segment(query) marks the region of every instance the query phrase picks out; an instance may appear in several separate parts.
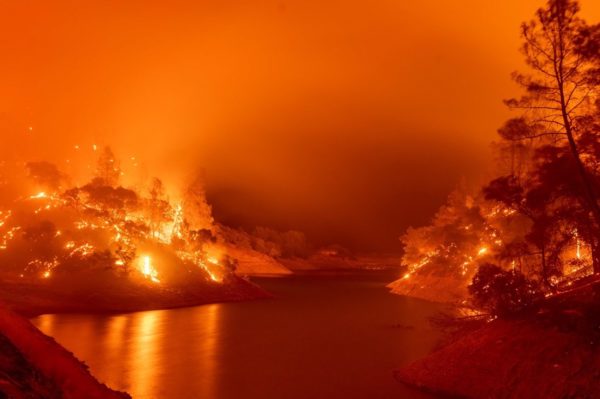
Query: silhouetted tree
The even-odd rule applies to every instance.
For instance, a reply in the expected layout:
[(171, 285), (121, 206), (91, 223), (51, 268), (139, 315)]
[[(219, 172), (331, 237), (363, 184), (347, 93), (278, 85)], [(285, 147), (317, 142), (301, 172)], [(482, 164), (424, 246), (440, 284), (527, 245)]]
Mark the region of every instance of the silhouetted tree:
[[(519, 99), (513, 99), (506, 101), (509, 107), (526, 111), (522, 116), (508, 121), (499, 131), (502, 137), (510, 141), (535, 140), (541, 146), (552, 147), (560, 151), (566, 150), (574, 167), (574, 175), (581, 189), (576, 191), (583, 206), (587, 208), (591, 215), (590, 221), (598, 231), (600, 227), (600, 207), (597, 201), (595, 178), (586, 164), (581, 141), (585, 133), (593, 103), (594, 95), (598, 87), (598, 77), (592, 72), (596, 70), (594, 60), (595, 32), (578, 16), (579, 8), (578, 2), (573, 0), (549, 0), (546, 7), (538, 10), (536, 19), (522, 25), (522, 35), (524, 42), (522, 49), (526, 61), (532, 70), (531, 74), (514, 73), (514, 78), (525, 90), (525, 94)], [(596, 233), (591, 241), (595, 273), (600, 271), (600, 239)]]
[(26, 162), (26, 168), (29, 176), (35, 183), (48, 190), (55, 191), (59, 189), (61, 182), (67, 177), (61, 172), (60, 172), (56, 165), (52, 163), (44, 161), (40, 161), (38, 162)]
[(104, 180), (100, 178), (96, 178), (78, 190), (80, 192), (87, 195), (87, 205), (97, 212), (106, 213), (114, 218), (118, 215), (122, 215), (126, 212), (135, 210), (138, 205), (138, 196), (135, 191), (120, 186), (116, 187), (104, 184)]
[[(546, 286), (551, 287), (551, 277), (559, 273), (555, 265), (548, 264), (548, 255), (551, 250), (553, 229), (556, 221), (550, 208), (552, 204), (545, 185), (534, 184), (529, 180), (519, 180), (514, 176), (510, 175), (498, 178), (490, 182), (483, 190), (484, 195), (487, 200), (496, 201), (500, 203), (507, 209), (514, 211), (527, 218), (531, 223), (527, 233), (524, 237), (523, 246), (517, 243), (507, 248), (515, 258), (524, 256), (539, 255), (540, 269), (536, 271)], [(530, 245), (537, 249), (537, 251), (530, 251)], [(521, 250), (520, 254), (517, 250)]]
[(512, 270), (507, 271), (496, 265), (488, 263), (484, 263), (479, 268), (473, 279), (472, 283), (468, 288), (472, 296), (474, 305), (478, 308), (486, 310), (493, 316), (502, 317), (509, 317), (530, 310), (536, 302), (542, 297), (540, 292), (534, 282), (526, 279), (524, 275), (518, 271)]
[(120, 164), (116, 158), (110, 147), (107, 146), (102, 149), (97, 162), (96, 173), (96, 177), (102, 180), (105, 185), (115, 187), (118, 183), (121, 175), (121, 171)]
[(212, 230), (214, 222), (212, 215), (212, 208), (207, 202), (203, 179), (201, 177), (197, 177), (188, 187), (184, 196), (184, 206), (185, 219), (189, 222), (190, 226), (193, 230)]
[(167, 198), (163, 184), (161, 180), (157, 178), (153, 178), (149, 192), (150, 196), (147, 202), (147, 206), (149, 221), (149, 225), (152, 235), (156, 235), (160, 231), (163, 224), (173, 219), (173, 210)]

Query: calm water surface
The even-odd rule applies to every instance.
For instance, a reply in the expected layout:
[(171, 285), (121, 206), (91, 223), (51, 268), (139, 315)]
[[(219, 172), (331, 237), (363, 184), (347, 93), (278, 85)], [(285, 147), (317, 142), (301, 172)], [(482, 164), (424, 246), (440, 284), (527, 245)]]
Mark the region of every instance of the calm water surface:
[(182, 399), (187, 398), (220, 399), (388, 399), (393, 398), (418, 399), (431, 397), (402, 386), (393, 379), (391, 370), (426, 354), (435, 344), (440, 335), (429, 326), (428, 318), (439, 310), (438, 306), (390, 294), (384, 285), (395, 277), (388, 272), (362, 272), (334, 276), (319, 274), (270, 279), (254, 279), (258, 283), (276, 295), (275, 299), (237, 303), (217, 304), (172, 310), (149, 311), (118, 315), (45, 315), (33, 319), (34, 324), (53, 337), (89, 365), (93, 374), (113, 388), (131, 393), (134, 398)]

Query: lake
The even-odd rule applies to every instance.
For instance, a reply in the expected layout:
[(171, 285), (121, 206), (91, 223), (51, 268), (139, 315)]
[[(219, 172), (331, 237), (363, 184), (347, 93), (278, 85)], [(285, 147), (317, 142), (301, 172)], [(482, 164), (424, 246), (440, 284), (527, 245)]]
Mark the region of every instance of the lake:
[(112, 315), (73, 314), (45, 315), (32, 319), (34, 324), (84, 361), (98, 379), (115, 389), (127, 391), (136, 399), (179, 399), (188, 398), (219, 399), (423, 399), (432, 397), (404, 386), (394, 381), (392, 370), (431, 352), (441, 334), (431, 327), (428, 319), (442, 308), (438, 305), (390, 294), (385, 285), (397, 277), (388, 271), (373, 272), (312, 273), (282, 278), (254, 278), (255, 282), (275, 295), (274, 299)]

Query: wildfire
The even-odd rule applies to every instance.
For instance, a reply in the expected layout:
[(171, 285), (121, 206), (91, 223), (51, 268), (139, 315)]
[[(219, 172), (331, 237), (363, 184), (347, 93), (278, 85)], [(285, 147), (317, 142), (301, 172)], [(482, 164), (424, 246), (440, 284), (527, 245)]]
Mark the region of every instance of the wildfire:
[[(484, 260), (500, 253), (505, 243), (502, 238), (502, 230), (494, 227), (494, 218), (503, 219), (514, 215), (516, 211), (499, 206), (496, 206), (483, 215), (489, 220), (481, 227), (467, 222), (458, 228), (471, 234), (472, 244), (466, 245), (458, 241), (440, 243), (432, 250), (426, 250), (412, 249), (417, 252), (416, 260), (409, 264), (408, 271), (399, 279), (405, 281), (419, 272), (419, 270), (429, 265), (454, 265), (457, 274), (467, 277), (472, 275)], [(582, 238), (575, 228), (572, 233), (572, 242), (563, 253), (561, 260), (563, 264), (560, 276), (552, 276), (552, 284), (570, 286), (575, 276), (582, 276), (590, 272), (591, 262), (589, 245)], [(513, 270), (517, 270), (517, 261), (521, 269), (522, 259), (509, 259), (509, 267)], [(426, 241), (427, 246), (432, 244)]]
[[(73, 248), (69, 255), (72, 256), (78, 255), (82, 257), (86, 257), (89, 256), (94, 253), (95, 247), (88, 243), (85, 243), (81, 245)], [(72, 243), (67, 243), (70, 244)]]
[[(216, 258), (208, 258), (206, 262), (204, 261), (200, 252), (192, 252), (178, 251), (177, 256), (181, 259), (192, 263), (206, 272), (212, 281), (220, 283), (223, 280), (211, 269), (215, 266), (219, 267), (220, 266)], [(209, 265), (206, 264), (209, 263)]]
[[(150, 196), (118, 185), (118, 177), (124, 173), (120, 170), (118, 161), (113, 155), (105, 157), (107, 164), (97, 168), (109, 176), (93, 178), (87, 185), (70, 187), (61, 192), (58, 188), (34, 192), (16, 199), (14, 203), (17, 208), (0, 210), (0, 251), (11, 260), (12, 265), (21, 270), (14, 270), (17, 276), (48, 279), (63, 265), (83, 264), (110, 270), (115, 266), (115, 277), (127, 277), (129, 269), (155, 283), (170, 281), (161, 272), (162, 268), (181, 268), (182, 275), (198, 267), (209, 281), (222, 283), (228, 270), (220, 262), (221, 254), (207, 254), (205, 247), (211, 240), (204, 225), (194, 226), (188, 220), (189, 211), (185, 209), (183, 199), (170, 203), (163, 190)], [(154, 250), (167, 254), (166, 259), (173, 259), (167, 264), (156, 265), (150, 255)], [(203, 209), (190, 214), (197, 220), (203, 220)], [(25, 244), (31, 246), (28, 251), (21, 251)], [(138, 247), (143, 247), (145, 253), (140, 254)], [(76, 145), (75, 149), (83, 151), (83, 147)], [(94, 151), (102, 152), (94, 145)], [(176, 256), (169, 258), (168, 252)], [(137, 158), (131, 157), (132, 161), (137, 162)], [(111, 182), (110, 176), (115, 176)]]

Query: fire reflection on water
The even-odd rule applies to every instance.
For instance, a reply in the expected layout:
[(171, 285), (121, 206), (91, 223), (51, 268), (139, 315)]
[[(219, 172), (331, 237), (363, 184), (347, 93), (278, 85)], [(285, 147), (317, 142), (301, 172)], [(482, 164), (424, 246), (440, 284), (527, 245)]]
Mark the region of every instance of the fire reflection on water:
[[(429, 320), (443, 308), (437, 305), (389, 294), (385, 287), (395, 276), (395, 270), (331, 276), (319, 275), (277, 279), (259, 279), (259, 284), (278, 296), (275, 300), (217, 304), (187, 308), (116, 315), (57, 315), (35, 318), (33, 322), (88, 364), (93, 374), (113, 388), (130, 392), (135, 399), (185, 399), (189, 398), (224, 399), (296, 399), (342, 397), (346, 399), (383, 399), (391, 398), (422, 399), (431, 397), (398, 384), (389, 370), (413, 361), (431, 351), (439, 338), (439, 332), (431, 327)], [(399, 325), (411, 328), (394, 328)]]
[[(134, 314), (131, 320), (131, 326), (133, 334), (127, 334), (135, 339), (130, 339), (124, 353), (127, 360), (129, 373), (129, 390), (133, 393), (134, 390), (140, 398), (151, 397), (151, 394), (155, 388), (155, 384), (159, 383), (159, 371), (161, 360), (162, 347), (166, 344), (163, 341), (164, 336), (160, 331), (165, 328), (163, 316), (165, 312), (161, 311), (153, 311)], [(122, 341), (123, 337), (119, 337), (117, 341)]]
[[(99, 315), (97, 319), (88, 315), (43, 315), (32, 320), (35, 325), (46, 334), (51, 336), (81, 359), (85, 359), (92, 373), (102, 382), (115, 389), (127, 391), (135, 398), (160, 398), (165, 392), (164, 386), (170, 386), (169, 397), (183, 397), (191, 390), (206, 398), (215, 397), (217, 384), (216, 364), (219, 351), (219, 315), (222, 305), (214, 304), (199, 307), (190, 319), (189, 313), (182, 309), (140, 312), (107, 317)], [(173, 328), (185, 332), (178, 340), (168, 339)], [(183, 353), (195, 360), (191, 362), (174, 355)], [(173, 392), (173, 386), (180, 387), (181, 393)], [(191, 373), (197, 377), (190, 381), (188, 377)], [(72, 328), (75, 323), (79, 328)]]

